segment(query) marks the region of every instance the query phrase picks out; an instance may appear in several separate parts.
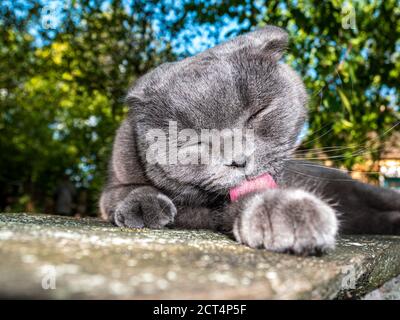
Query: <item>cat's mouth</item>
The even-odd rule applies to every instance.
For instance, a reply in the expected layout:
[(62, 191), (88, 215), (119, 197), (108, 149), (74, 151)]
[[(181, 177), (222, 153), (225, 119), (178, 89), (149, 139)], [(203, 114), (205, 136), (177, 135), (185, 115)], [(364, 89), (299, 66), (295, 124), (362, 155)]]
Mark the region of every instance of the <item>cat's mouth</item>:
[(274, 189), (278, 187), (278, 186), (272, 176), (267, 173), (265, 173), (249, 180), (245, 180), (238, 185), (230, 189), (229, 193), (231, 201), (236, 201), (246, 194), (257, 191), (269, 189)]

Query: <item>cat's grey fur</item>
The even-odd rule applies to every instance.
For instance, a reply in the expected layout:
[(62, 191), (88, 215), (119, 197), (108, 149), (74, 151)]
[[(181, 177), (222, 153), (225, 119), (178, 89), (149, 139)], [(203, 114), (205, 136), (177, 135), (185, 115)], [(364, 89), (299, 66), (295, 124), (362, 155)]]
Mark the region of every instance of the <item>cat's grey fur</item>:
[[(306, 119), (307, 94), (301, 80), (291, 68), (279, 61), (287, 46), (288, 34), (280, 28), (268, 26), (224, 43), (197, 55), (177, 62), (164, 64), (140, 78), (128, 92), (127, 101), (130, 107), (128, 116), (117, 132), (109, 167), (109, 178), (101, 197), (100, 206), (103, 217), (120, 227), (137, 228), (143, 227), (206, 228), (231, 234), (237, 241), (252, 247), (262, 247), (272, 251), (311, 255), (334, 247), (338, 230), (348, 233), (375, 233), (400, 234), (400, 195), (394, 191), (363, 184), (334, 169), (316, 167), (306, 162), (288, 160), (296, 146), (297, 139)], [(252, 127), (255, 131), (255, 136), (254, 171), (250, 174), (244, 174), (246, 163), (235, 162), (206, 165), (166, 165), (149, 163), (144, 156), (150, 143), (144, 138), (149, 129), (160, 128), (168, 132), (167, 126), (170, 120), (177, 121), (178, 129), (191, 128), (197, 131), (203, 128), (216, 129)], [(243, 180), (267, 172), (278, 182), (279, 189), (251, 193), (232, 203), (228, 199), (228, 190)]]

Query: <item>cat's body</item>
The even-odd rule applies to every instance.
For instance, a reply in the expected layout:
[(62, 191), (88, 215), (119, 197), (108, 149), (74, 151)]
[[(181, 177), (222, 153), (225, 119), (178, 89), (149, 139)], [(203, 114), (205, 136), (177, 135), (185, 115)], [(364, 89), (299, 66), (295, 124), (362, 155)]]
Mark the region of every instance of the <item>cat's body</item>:
[[(277, 27), (267, 27), (240, 37), (185, 60), (161, 65), (140, 79), (128, 93), (129, 115), (118, 130), (109, 167), (109, 178), (101, 197), (100, 206), (103, 217), (122, 227), (146, 227), (157, 228), (168, 227), (197, 229), (204, 228), (233, 234), (236, 240), (252, 247), (261, 247), (278, 252), (313, 253), (334, 247), (337, 230), (349, 233), (400, 233), (400, 195), (394, 191), (378, 188), (357, 182), (338, 170), (318, 167), (306, 162), (289, 160), (296, 146), (297, 137), (306, 119), (307, 96), (301, 80), (287, 65), (278, 62), (287, 44), (287, 34)], [(177, 124), (177, 130), (188, 129), (198, 133), (203, 129), (253, 129), (255, 148), (242, 150), (228, 159), (217, 157), (209, 164), (154, 163), (148, 161), (147, 154), (151, 143), (146, 138), (149, 130), (160, 129), (167, 133), (169, 141), (175, 139), (169, 129), (172, 120)], [(246, 179), (250, 180), (266, 172), (275, 179), (279, 188), (249, 193), (234, 202), (229, 201), (228, 191)], [(179, 140), (174, 140), (176, 147), (195, 153)], [(200, 139), (199, 146), (211, 143)], [(243, 140), (251, 139), (243, 133)]]

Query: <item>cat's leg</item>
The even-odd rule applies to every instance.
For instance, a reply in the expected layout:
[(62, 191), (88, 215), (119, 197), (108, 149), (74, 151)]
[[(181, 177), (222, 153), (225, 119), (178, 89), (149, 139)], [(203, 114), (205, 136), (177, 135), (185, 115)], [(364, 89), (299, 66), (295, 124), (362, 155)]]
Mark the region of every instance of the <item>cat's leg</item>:
[(378, 187), (360, 182), (353, 179), (345, 173), (339, 170), (320, 166), (313, 163), (301, 161), (292, 161), (287, 164), (287, 169), (285, 173), (285, 184), (294, 186), (301, 185), (305, 188), (332, 200), (339, 215), (340, 222), (340, 232), (350, 234), (400, 234), (400, 193), (393, 190)]
[(117, 132), (113, 147), (112, 156), (110, 160), (108, 174), (108, 181), (102, 193), (100, 201), (100, 208), (103, 218), (121, 227), (137, 228), (141, 227), (160, 228), (173, 222), (177, 210), (171, 200), (157, 189), (151, 186), (147, 180), (136, 150), (136, 133), (134, 129), (133, 121), (128, 114), (128, 117), (121, 125)]
[(179, 229), (206, 229), (216, 231), (218, 231), (219, 222), (218, 220), (222, 212), (217, 209), (213, 209), (205, 207), (196, 207), (182, 206), (178, 206), (177, 209), (178, 212), (173, 223), (173, 227)]
[(253, 248), (263, 248), (277, 252), (286, 252), (298, 254), (318, 254), (334, 247), (338, 226), (338, 222), (334, 211), (329, 205), (312, 194), (299, 189), (271, 189), (263, 192), (250, 194), (228, 206), (223, 217), (222, 229), (228, 232), (230, 228), (236, 240)]
[(113, 187), (105, 188), (102, 194), (100, 202), (100, 207), (103, 217), (120, 227), (137, 228), (147, 227), (152, 228), (161, 228), (172, 223), (177, 211), (175, 206), (169, 198), (155, 188), (150, 186), (117, 186)]

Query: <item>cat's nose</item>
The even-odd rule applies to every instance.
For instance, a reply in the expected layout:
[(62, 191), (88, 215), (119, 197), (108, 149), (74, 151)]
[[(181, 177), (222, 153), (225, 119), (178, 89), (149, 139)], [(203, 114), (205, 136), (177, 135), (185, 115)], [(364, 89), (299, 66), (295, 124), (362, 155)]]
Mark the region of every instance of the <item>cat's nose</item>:
[(234, 159), (232, 161), (230, 165), (231, 166), (238, 167), (242, 167), (240, 168), (246, 167), (247, 161), (246, 157), (243, 155), (239, 157), (237, 157)]

